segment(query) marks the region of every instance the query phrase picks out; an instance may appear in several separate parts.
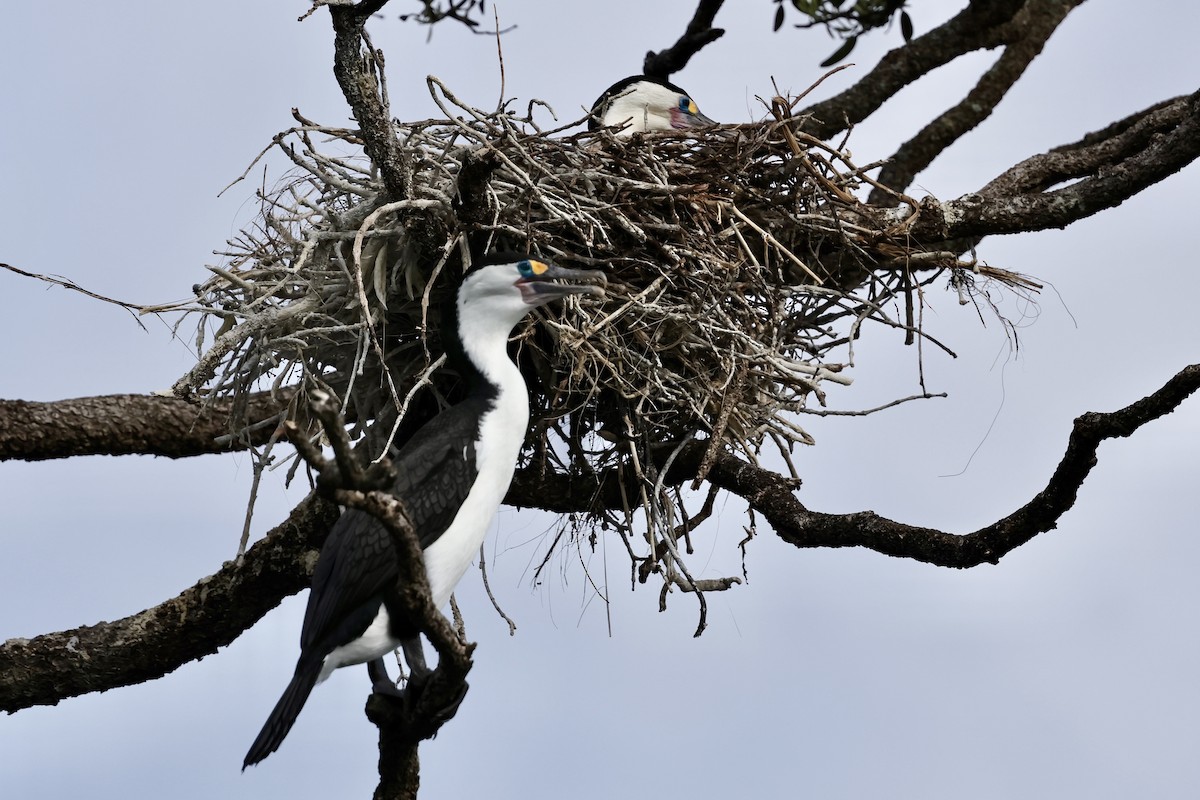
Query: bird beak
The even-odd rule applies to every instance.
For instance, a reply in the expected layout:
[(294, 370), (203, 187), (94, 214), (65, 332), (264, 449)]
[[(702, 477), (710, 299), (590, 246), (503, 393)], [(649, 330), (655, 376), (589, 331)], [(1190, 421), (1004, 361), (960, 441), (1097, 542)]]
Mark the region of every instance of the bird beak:
[(694, 111), (679, 109), (672, 109), (671, 114), (671, 127), (677, 130), (686, 130), (705, 126), (718, 125), (716, 121), (706, 116), (697, 109)]
[(584, 294), (600, 297), (606, 296), (607, 276), (602, 271), (570, 269), (547, 263), (546, 268), (542, 271), (521, 279), (517, 283), (527, 303), (534, 305), (540, 305), (571, 294)]

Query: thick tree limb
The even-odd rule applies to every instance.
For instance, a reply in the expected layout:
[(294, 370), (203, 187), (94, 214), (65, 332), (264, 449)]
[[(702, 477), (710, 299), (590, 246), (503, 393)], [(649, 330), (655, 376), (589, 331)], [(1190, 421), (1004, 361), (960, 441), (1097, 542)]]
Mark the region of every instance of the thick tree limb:
[(424, 569), (423, 555), (417, 535), (408, 521), (401, 502), (389, 494), (379, 491), (366, 493), (342, 493), (338, 496), (350, 505), (372, 514), (387, 528), (398, 554), (397, 594), (409, 616), (438, 652), (438, 664), (415, 695), (407, 688), (403, 699), (374, 693), (367, 698), (366, 715), (379, 729), (379, 783), (374, 794), (375, 800), (405, 800), (416, 797), (419, 781), (418, 747), (421, 741), (432, 738), (453, 713), (443, 713), (446, 708), (456, 709), (467, 690), (466, 677), (473, 664), (471, 657), (475, 644), (464, 641), (435, 606)]
[(1003, 44), (1006, 25), (1025, 4), (1027, 0), (973, 0), (968, 7), (946, 23), (886, 54), (876, 66), (852, 87), (834, 97), (796, 113), (812, 115), (804, 130), (819, 139), (829, 139), (869, 116), (901, 89), (935, 69), (967, 53), (982, 49), (991, 49)]
[(203, 406), (170, 397), (132, 394), (91, 397), (49, 402), (0, 400), (0, 461), (17, 460), (34, 461), (88, 455), (151, 455), (175, 458), (243, 449), (249, 444), (265, 444), (275, 429), (281, 403), (288, 402), (292, 389), (274, 398), (267, 392), (249, 396), (238, 410), (247, 423), (231, 431), (232, 401), (219, 401)]
[(126, 618), (25, 639), (11, 639), (0, 645), (0, 709), (9, 713), (35, 705), (54, 705), (66, 698), (157, 679), (184, 664), (208, 656), (234, 640), (282, 600), (306, 587), (321, 543), (339, 513), (336, 506), (311, 496), (297, 506), (288, 519), (248, 550), (241, 563), (227, 562), (221, 569), (170, 600)]
[[(170, 601), (122, 620), (0, 644), (0, 708), (10, 712), (33, 705), (54, 704), (64, 698), (157, 678), (232, 641), (283, 598), (306, 587), (316, 551), (338, 513), (333, 506), (310, 498), (301, 503), (289, 518), (248, 551), (242, 566), (231, 563)], [(1065, 455), (1044, 489), (1019, 510), (971, 534), (959, 535), (887, 520), (871, 512), (837, 515), (811, 511), (796, 498), (794, 481), (723, 453), (714, 460), (707, 480), (739, 496), (770, 523), (781, 538), (799, 547), (863, 547), (888, 555), (959, 568), (994, 562), (1040, 533), (1053, 529), (1075, 500), (1078, 489), (1097, 462), (1097, 448), (1104, 439), (1129, 436), (1145, 424), (1169, 413), (1200, 388), (1200, 363), (1183, 369), (1159, 390), (1117, 412), (1084, 414), (1076, 420)], [(615, 470), (591, 477), (540, 476), (530, 469), (520, 471), (505, 502), (563, 512), (597, 511), (597, 504), (619, 507), (620, 491)], [(685, 483), (699, 471), (706, 449), (703, 442), (693, 442), (679, 453), (666, 480), (672, 484)]]
[(382, 78), (382, 54), (364, 47), (364, 27), (369, 17), (384, 6), (388, 0), (366, 0), (352, 6), (334, 5), (329, 6), (334, 30), (334, 74), (360, 128), (366, 153), (379, 170), (382, 181), (392, 200), (408, 199), (410, 188), (410, 170), (397, 147), (389, 109), (380, 82)]
[(709, 480), (746, 498), (754, 509), (763, 514), (781, 538), (799, 547), (864, 547), (888, 555), (910, 558), (940, 566), (963, 568), (998, 562), (1000, 558), (1039, 534), (1056, 528), (1059, 518), (1073, 506), (1080, 486), (1097, 462), (1097, 447), (1106, 439), (1129, 436), (1144, 424), (1172, 412), (1182, 401), (1200, 389), (1200, 363), (1182, 369), (1156, 392), (1122, 409), (1107, 413), (1089, 412), (1077, 418), (1069, 438), (1065, 454), (1044, 489), (1014, 513), (972, 533), (962, 536), (891, 521), (870, 512), (840, 515), (811, 512), (797, 501), (787, 480), (743, 462), (736, 465), (731, 458), (717, 461)]
[(643, 66), (643, 74), (663, 80), (669, 79), (671, 75), (682, 70), (691, 58), (704, 47), (723, 36), (726, 31), (712, 27), (715, 16), (723, 4), (724, 0), (699, 0), (696, 11), (685, 32), (671, 47), (658, 52), (652, 51), (647, 52)]
[[(334, 32), (334, 74), (359, 126), (364, 151), (378, 170), (388, 200), (397, 201), (411, 199), (413, 169), (398, 144), (387, 97), (382, 52), (373, 48), (365, 30), (366, 21), (386, 4), (387, 0), (363, 0), (355, 5), (329, 5)], [(414, 207), (400, 210), (397, 215), (404, 227), (408, 242), (417, 248), (418, 257), (424, 259), (443, 248), (446, 242), (446, 225), (431, 207)]]
[[(1118, 411), (1106, 413), (1089, 412), (1077, 418), (1063, 458), (1044, 489), (1027, 504), (1007, 516), (972, 533), (961, 535), (910, 525), (883, 518), (870, 511), (847, 514), (830, 514), (811, 511), (795, 497), (796, 482), (726, 453), (716, 456), (706, 480), (742, 498), (769, 522), (781, 538), (799, 547), (863, 547), (887, 555), (910, 558), (940, 566), (963, 568), (994, 562), (1039, 534), (1053, 529), (1062, 515), (1073, 506), (1079, 488), (1097, 462), (1096, 450), (1104, 439), (1131, 436), (1139, 427), (1170, 412), (1200, 388), (1200, 363), (1183, 369), (1156, 392)], [(573, 478), (534, 475), (531, 471), (520, 472), (506, 501), (519, 505), (532, 505), (563, 513), (596, 511), (596, 503), (616, 508), (621, 494), (615, 469), (596, 476)], [(677, 457), (666, 479), (669, 485), (685, 484), (699, 472), (705, 453), (705, 442), (690, 442)]]
[[(927, 198), (922, 202), (921, 215), (910, 233), (925, 242), (1060, 228), (1121, 203), (1200, 158), (1200, 91), (1139, 112), (1081, 141), (1029, 159), (1009, 169), (976, 193), (943, 203)], [(1081, 179), (1062, 188), (1046, 191), (1049, 187), (1074, 179)]]
[[(993, 66), (984, 74), (964, 99), (929, 123), (915, 136), (900, 147), (881, 170), (877, 181), (895, 192), (904, 192), (915, 177), (949, 146), (989, 117), (995, 108), (1042, 50), (1051, 35), (1082, 0), (1031, 0), (1003, 28), (1002, 38), (1006, 41), (1003, 53)], [(869, 202), (879, 206), (896, 205), (896, 195), (876, 188), (870, 195)]]
[[(1093, 177), (1154, 150), (1177, 144), (1187, 144), (1200, 121), (1200, 91), (1191, 95), (1184, 95), (1160, 102), (1109, 125), (1103, 130), (1088, 134), (1077, 142), (1060, 146), (1044, 154), (1035, 155), (1007, 170), (980, 190), (980, 194), (997, 197), (1005, 197), (1044, 191), (1057, 184), (1076, 179)], [(1200, 144), (1183, 150), (1184, 155), (1196, 156)]]

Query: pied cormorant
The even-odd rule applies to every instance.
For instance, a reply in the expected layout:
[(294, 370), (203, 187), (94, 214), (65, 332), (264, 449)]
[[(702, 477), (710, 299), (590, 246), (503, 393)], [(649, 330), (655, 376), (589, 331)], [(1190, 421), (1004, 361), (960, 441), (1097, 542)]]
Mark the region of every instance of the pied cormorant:
[[(404, 502), (424, 552), (424, 563), (435, 605), (442, 608), (475, 556), (508, 489), (529, 424), (528, 391), (518, 367), (508, 357), (507, 344), (512, 329), (532, 309), (573, 293), (603, 295), (606, 281), (602, 271), (572, 270), (517, 254), (490, 257), (464, 276), (444, 327), (448, 360), (467, 381), (468, 396), (421, 427), (392, 461), (397, 475), (392, 491)], [(375, 516), (347, 508), (332, 529), (316, 565), (301, 634), (301, 650), (292, 679), (245, 757), (243, 768), (258, 763), (280, 746), (313, 688), (336, 668), (368, 662), (376, 691), (395, 693), (381, 657), (402, 646), (413, 674), (426, 671), (418, 631), (396, 599), (397, 557), (388, 533)]]
[(634, 75), (617, 82), (603, 93), (593, 104), (588, 126), (590, 131), (602, 126), (624, 126), (617, 136), (628, 136), (636, 132), (680, 130), (717, 123), (700, 112), (696, 104), (686, 91), (671, 83), (644, 75)]

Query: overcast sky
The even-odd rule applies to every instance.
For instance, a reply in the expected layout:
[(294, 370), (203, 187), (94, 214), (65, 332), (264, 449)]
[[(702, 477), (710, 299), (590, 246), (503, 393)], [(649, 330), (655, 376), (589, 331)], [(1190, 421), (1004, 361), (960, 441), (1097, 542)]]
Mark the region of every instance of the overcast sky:
[[(1100, 450), (1100, 464), (1059, 526), (994, 565), (956, 572), (860, 551), (796, 551), (763, 527), (748, 548), (749, 585), (709, 597), (709, 632), (694, 641), (695, 600), (676, 594), (662, 615), (653, 588), (630, 593), (622, 546), (560, 556), (545, 586), (530, 583), (556, 521), (549, 515), (503, 509), (490, 540), (494, 590), (520, 629), (511, 639), (471, 571), (457, 593), (478, 648), (470, 693), (456, 719), (422, 749), (424, 797), (1101, 798), (1200, 796), (1200, 587), (1196, 505), (1200, 408), (1194, 398), (1174, 414)], [(332, 76), (327, 14), (296, 23), (304, 3), (10, 3), (0, 33), (0, 259), (31, 271), (65, 275), (96, 291), (143, 304), (186, 297), (221, 244), (254, 214), (251, 184), (216, 197), (299, 108), (308, 117), (339, 125), (349, 116)], [(1118, 408), (1150, 392), (1198, 355), (1195, 236), (1200, 170), (1195, 166), (1123, 204), (1062, 231), (986, 240), (980, 257), (1047, 283), (1036, 307), (1008, 301), (1005, 310), (1022, 324), (1016, 353), (999, 325), (939, 289), (930, 293), (925, 325), (960, 357), (925, 351), (928, 387), (951, 395), (865, 418), (805, 420), (819, 444), (797, 455), (804, 503), (824, 512), (871, 510), (905, 522), (967, 533), (1010, 512), (1046, 484), (1077, 414)], [(304, 594), (286, 602), (228, 648), (157, 681), (0, 718), (0, 784), (6, 797), (369, 798), (376, 780), (374, 729), (364, 718), (365, 669), (343, 669), (315, 692), (279, 753), (241, 775), (241, 759), (294, 668)], [(176, 594), (235, 554), (250, 478), (249, 459), (239, 455), (176, 461), (124, 457), (0, 465), (0, 640), (121, 618)], [(952, 198), (978, 187), (1022, 157), (1062, 144), (1159, 100), (1197, 89), (1200, 5), (1092, 0), (1073, 13), (995, 115), (920, 176), (913, 193)], [(188, 323), (180, 340), (153, 318), (144, 333), (125, 311), (0, 272), (0, 397), (38, 400), (165, 389), (194, 362)], [(680, 35), (694, 3), (501, 1), (507, 96), (548, 101), (564, 120), (579, 117), (599, 92)], [(771, 4), (730, 3), (717, 19), (729, 32), (676, 77), (710, 117), (735, 123), (760, 117), (754, 95), (809, 86), (834, 44), (821, 33), (770, 32)], [(396, 22), (401, 1), (370, 29), (386, 54), (394, 114), (411, 120), (436, 114), (423, 87), (433, 73), (470, 103), (491, 108), (500, 94), (494, 40), (444, 25), (433, 33)], [(958, 60), (900, 95), (851, 136), (859, 163), (884, 157), (970, 87), (994, 53)], [(891, 331), (870, 331), (858, 348), (854, 387), (829, 390), (834, 407), (857, 410), (916, 391), (916, 352)], [(744, 514), (732, 500), (697, 539), (701, 577), (736, 574)], [(855, 63), (814, 93), (819, 99), (856, 81), (899, 36), (880, 31), (858, 45)], [(302, 495), (272, 485), (255, 513), (255, 537), (276, 524)], [(963, 2), (915, 2), (918, 33), (939, 23)], [(610, 589), (613, 636), (579, 561)]]

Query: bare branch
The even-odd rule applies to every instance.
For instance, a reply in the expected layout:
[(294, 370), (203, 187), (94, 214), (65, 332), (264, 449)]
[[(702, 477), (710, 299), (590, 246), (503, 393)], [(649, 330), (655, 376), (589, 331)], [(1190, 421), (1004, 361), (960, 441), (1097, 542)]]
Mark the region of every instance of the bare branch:
[(161, 677), (186, 663), (217, 652), (220, 647), (228, 645), (286, 597), (307, 587), (318, 548), (338, 515), (337, 507), (312, 496), (300, 503), (285, 522), (277, 526), (247, 552), (240, 563), (232, 560), (176, 597), (124, 619), (38, 636), (32, 639), (10, 639), (0, 645), (0, 710), (11, 712), (37, 705), (54, 705), (64, 698), (135, 684)]
[(33, 273), (6, 263), (0, 263), (0, 267), (19, 275), (41, 281), (53, 286), (59, 286), (70, 291), (75, 291), (93, 299), (120, 307), (129, 312), (140, 327), (145, 330), (144, 326), (139, 318), (141, 314), (146, 313), (150, 306), (132, 303), (108, 297), (89, 290), (68, 279), (63, 277)]
[[(123, 620), (25, 639), (12, 639), (0, 646), (0, 709), (10, 712), (34, 705), (54, 704), (64, 698), (154, 679), (226, 645), (285, 597), (305, 587), (315, 553), (337, 514), (332, 505), (309, 498), (247, 553), (241, 566), (231, 562), (177, 597)], [(1078, 489), (1097, 462), (1097, 447), (1105, 439), (1129, 436), (1145, 424), (1169, 413), (1200, 388), (1200, 363), (1185, 368), (1154, 393), (1116, 412), (1084, 414), (1076, 420), (1064, 457), (1043, 491), (1021, 508), (997, 522), (964, 536), (895, 522), (869, 512), (838, 515), (810, 511), (794, 496), (796, 482), (723, 453), (714, 458), (707, 480), (742, 497), (771, 523), (780, 537), (799, 547), (864, 547), (886, 554), (959, 569), (994, 562), (1040, 533), (1051, 530), (1074, 503)], [(559, 511), (595, 511), (601, 503), (619, 507), (621, 490), (614, 471), (587, 479), (539, 475), (523, 469), (514, 482), (507, 501)], [(705, 456), (704, 442), (690, 442), (680, 453), (667, 477), (676, 486), (694, 477)], [(453, 663), (462, 644), (443, 617), (440, 623), (430, 625), (431, 641), (445, 645)], [(364, 508), (387, 497), (364, 495)]]
[(390, 738), (395, 742), (411, 740), (412, 745), (433, 737), (447, 720), (439, 712), (459, 701), (466, 690), (465, 678), (472, 666), (471, 655), (476, 646), (460, 638), (449, 621), (434, 604), (424, 567), (424, 558), (418, 537), (409, 521), (403, 502), (387, 492), (376, 491), (364, 492), (342, 490), (336, 494), (340, 502), (370, 514), (385, 526), (398, 553), (397, 564), (396, 595), (405, 608), (409, 619), (424, 633), (439, 654), (438, 664), (412, 703), (396, 702), (396, 698), (381, 696), (368, 702), (368, 717), (381, 728), (381, 750), (384, 739)]
[[(1189, 96), (1178, 96), (1134, 113), (1102, 130), (1087, 135), (1077, 142), (1057, 147), (1047, 153), (1034, 156), (1007, 170), (980, 190), (981, 194), (998, 197), (1045, 191), (1056, 184), (1097, 175), (1102, 171), (1144, 154), (1156, 147), (1161, 149), (1170, 135), (1170, 143), (1179, 143), (1193, 132), (1200, 119), (1200, 91)], [(1185, 148), (1185, 152), (1195, 153), (1197, 148)]]
[(666, 81), (671, 75), (682, 70), (691, 58), (704, 47), (723, 36), (725, 30), (711, 27), (715, 17), (725, 0), (699, 0), (696, 11), (685, 32), (671, 47), (657, 52), (651, 51), (647, 52), (643, 67), (643, 74)]
[[(225, 399), (201, 406), (171, 397), (151, 395), (112, 395), (48, 402), (0, 400), (0, 459), (33, 461), (87, 455), (152, 455), (179, 458), (246, 448), (247, 444), (265, 444), (280, 419), (279, 409), (287, 405), (293, 390), (287, 389), (273, 397), (269, 391), (248, 396), (242, 405)], [(235, 405), (243, 406), (233, 423)]]
[[(896, 192), (905, 191), (914, 178), (948, 147), (987, 118), (1036, 57), (1041, 53), (1048, 39), (1073, 9), (1083, 1), (1032, 0), (1004, 27), (1006, 44), (1003, 53), (993, 66), (984, 74), (963, 100), (926, 125), (919, 133), (900, 147), (880, 172), (878, 182)], [(877, 188), (870, 194), (869, 203), (882, 206), (895, 205), (899, 202), (893, 193)]]
[[(1038, 535), (1055, 528), (1060, 517), (1073, 506), (1079, 488), (1097, 462), (1096, 450), (1104, 439), (1130, 436), (1143, 425), (1169, 413), (1200, 388), (1200, 363), (1184, 368), (1157, 391), (1121, 410), (1105, 413), (1090, 412), (1077, 418), (1064, 456), (1044, 490), (1015, 512), (970, 534), (961, 535), (895, 522), (869, 511), (847, 514), (828, 514), (809, 510), (794, 496), (799, 482), (749, 463), (726, 452), (715, 457), (707, 478), (710, 483), (743, 498), (755, 512), (763, 515), (782, 539), (799, 547), (863, 547), (887, 555), (910, 558), (940, 566), (962, 568), (997, 562), (1001, 557)], [(616, 469), (588, 477), (539, 476), (528, 470), (518, 472), (506, 502), (562, 512), (595, 512), (602, 506), (619, 507), (621, 490)], [(667, 484), (679, 485), (695, 477), (705, 458), (705, 442), (693, 441), (684, 446), (667, 477)], [(655, 457), (666, 458), (666, 447), (657, 449)]]
[[(1029, 159), (1004, 172), (977, 193), (944, 203), (928, 198), (921, 203), (921, 215), (911, 232), (923, 242), (1059, 228), (1117, 205), (1170, 176), (1200, 157), (1200, 91), (1147, 109), (1105, 129), (1107, 136), (1092, 134), (1081, 141)], [(1067, 186), (1049, 191), (1049, 187), (1078, 178)]]
[(1004, 43), (1003, 36), (1008, 22), (1025, 4), (1027, 0), (974, 0), (966, 9), (944, 24), (885, 55), (877, 65), (851, 88), (834, 97), (816, 104), (798, 113), (811, 115), (812, 119), (806, 124), (806, 131), (819, 139), (829, 139), (869, 116), (901, 89), (932, 71), (967, 53), (977, 50), (994, 48)]
[[(890, 521), (869, 511), (843, 515), (812, 512), (802, 505), (793, 494), (793, 482), (732, 457), (717, 459), (708, 480), (739, 495), (768, 520), (781, 538), (798, 547), (864, 547), (888, 555), (910, 558), (940, 566), (966, 568), (985, 563), (997, 563), (1000, 558), (1041, 533), (1054, 529), (1062, 515), (1074, 505), (1078, 490), (1097, 462), (1097, 448), (1105, 439), (1130, 436), (1143, 425), (1169, 413), (1200, 388), (1200, 363), (1184, 368), (1156, 392), (1117, 411), (1105, 413), (1089, 412), (1076, 419), (1064, 456), (1044, 489), (1024, 506), (996, 522), (964, 536)], [(696, 469), (699, 449), (692, 448), (690, 463), (680, 463), (680, 470)], [(671, 478), (684, 481), (686, 473)]]
[(386, 96), (381, 85), (383, 65), (382, 54), (369, 46), (365, 39), (365, 23), (370, 16), (384, 6), (387, 0), (375, 0), (352, 6), (329, 6), (334, 30), (334, 75), (359, 125), (364, 142), (364, 149), (374, 165), (378, 167), (382, 181), (390, 197), (396, 200), (409, 198), (410, 169), (398, 150)]
[(374, 693), (367, 699), (366, 714), (380, 730), (379, 783), (374, 797), (381, 799), (415, 797), (419, 779), (418, 744), (432, 737), (454, 714), (468, 687), (465, 679), (472, 666), (471, 655), (475, 646), (463, 640), (435, 605), (425, 570), (423, 549), (403, 501), (388, 492), (378, 490), (383, 474), (391, 485), (395, 476), (387, 459), (364, 466), (353, 450), (335, 402), (324, 392), (309, 393), (311, 409), (320, 420), (334, 451), (334, 461), (327, 461), (312, 447), (300, 446), (300, 453), (319, 474), (318, 489), (330, 494), (340, 504), (370, 514), (386, 529), (397, 554), (394, 560), (397, 571), (390, 594), (400, 603), (405, 615), (431, 642), (439, 655), (437, 668), (421, 682), (419, 690), (411, 683), (401, 698)]

